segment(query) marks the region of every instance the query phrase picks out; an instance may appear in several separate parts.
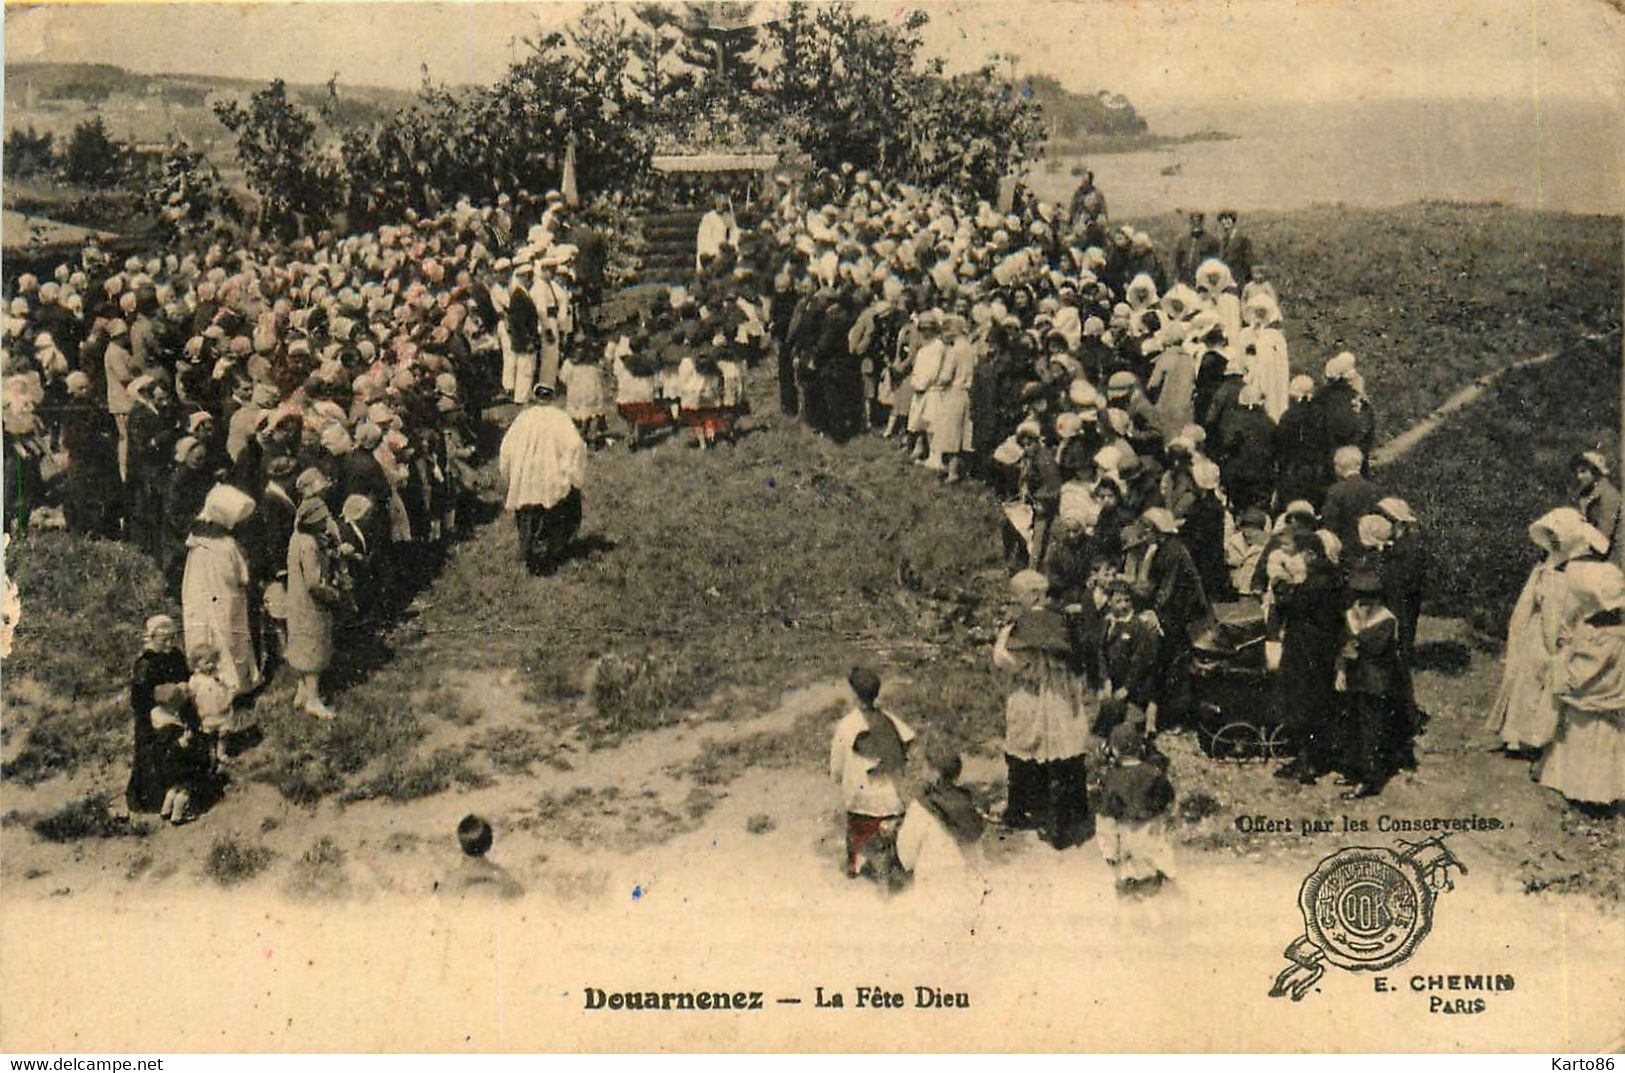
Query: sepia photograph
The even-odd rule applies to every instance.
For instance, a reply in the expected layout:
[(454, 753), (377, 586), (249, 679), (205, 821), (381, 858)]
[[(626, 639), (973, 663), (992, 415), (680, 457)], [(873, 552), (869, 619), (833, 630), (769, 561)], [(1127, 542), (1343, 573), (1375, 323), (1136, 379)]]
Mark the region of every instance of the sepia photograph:
[(0, 164), (4, 566), (0, 661), (0, 1050), (10, 1054), (713, 1052), (1613, 1053), (1625, 1047), (1625, 461), (1625, 7), (1617, 0), (1086, 0), (6, 3)]

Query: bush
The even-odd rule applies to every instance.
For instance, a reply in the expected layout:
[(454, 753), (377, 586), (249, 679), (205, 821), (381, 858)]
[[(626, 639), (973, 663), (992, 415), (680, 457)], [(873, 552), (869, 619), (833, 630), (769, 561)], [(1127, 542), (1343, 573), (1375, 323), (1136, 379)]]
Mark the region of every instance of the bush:
[(350, 803), (372, 799), (383, 799), (398, 803), (413, 801), (442, 792), (455, 784), (465, 789), (477, 789), (491, 784), (492, 778), (469, 764), (468, 750), (447, 747), (439, 750), (429, 757), (415, 761), (398, 758), (389, 759), (378, 774), (342, 794), (339, 800)]
[(150, 828), (134, 822), (127, 816), (114, 816), (110, 811), (110, 797), (104, 793), (86, 796), (54, 812), (31, 821), (28, 826), (40, 837), (50, 842), (65, 843), (89, 838), (102, 839), (121, 837), (144, 837), (150, 833)]
[(225, 836), (216, 840), (211, 847), (205, 863), (205, 874), (224, 887), (231, 887), (250, 880), (262, 872), (276, 855), (266, 847), (244, 845), (231, 836)]
[(315, 842), (292, 866), (288, 884), (289, 891), (297, 897), (337, 899), (349, 890), (349, 881), (344, 867), (345, 853), (332, 839), (324, 835)]

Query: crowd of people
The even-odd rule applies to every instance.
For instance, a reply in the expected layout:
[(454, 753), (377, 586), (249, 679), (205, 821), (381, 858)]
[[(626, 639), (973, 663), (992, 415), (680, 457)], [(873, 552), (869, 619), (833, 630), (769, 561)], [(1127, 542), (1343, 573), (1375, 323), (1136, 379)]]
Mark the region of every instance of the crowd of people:
[(294, 676), (293, 707), (321, 720), (334, 716), (321, 687), (336, 648), (373, 632), (429, 571), (449, 540), (470, 528), (482, 412), (513, 365), (504, 271), (518, 262), (542, 278), (571, 277), (584, 246), (568, 242), (564, 205), (555, 197), (535, 207), (541, 219), (532, 226), (507, 202), (477, 210), (469, 205), (366, 234), (231, 251), (222, 246), (117, 261), (93, 244), (46, 279), (16, 277), (4, 324), (7, 533), (47, 524), (140, 547), (161, 568), (180, 613), (153, 615), (131, 685), (136, 754), (127, 796), (131, 807), (185, 823), (219, 781), (222, 763), (256, 740), (254, 702), (279, 664)]
[[(1269, 684), (1249, 717), (1283, 722), (1291, 758), (1275, 775), (1308, 784), (1335, 773), (1348, 799), (1378, 795), (1398, 771), (1415, 765), (1413, 741), (1424, 725), (1410, 685), (1429, 551), (1415, 511), (1370, 475), (1375, 413), (1352, 353), (1326, 358), (1319, 383), (1290, 371), (1278, 297), (1229, 211), (1212, 237), (1196, 213), (1167, 270), (1147, 235), (1111, 224), (1091, 183), (1067, 213), (1017, 193), (1009, 213), (969, 199), (899, 188), (856, 171), (831, 177), (820, 190), (785, 189), (757, 228), (740, 230), (737, 246), (702, 252), (694, 294), (673, 297), (700, 326), (695, 334), (736, 345), (765, 333), (780, 366), (780, 407), (825, 436), (873, 433), (898, 439), (917, 464), (951, 482), (976, 473), (1007, 496), (1005, 541), (1018, 609), (995, 645), (994, 663), (1007, 673), (1005, 826), (1034, 828), (1057, 849), (1080, 843), (1103, 824), (1102, 848), (1131, 889), (1165, 875), (1166, 847), (1146, 834), (1172, 801), (1153, 740), (1157, 730), (1192, 720), (1192, 646), (1230, 619), (1262, 612)], [(883, 875), (905, 846), (905, 795), (895, 789), (910, 732), (876, 710), (866, 676), (853, 684), (860, 703), (837, 730), (830, 768), (846, 794), (849, 870)], [(1571, 698), (1609, 714), (1563, 721), (1593, 760), (1588, 779), (1548, 760), (1541, 778), (1574, 802), (1615, 802), (1622, 796), (1619, 748), (1595, 758), (1603, 734), (1619, 735), (1615, 697)], [(1619, 496), (1595, 457), (1578, 493), (1611, 535), (1619, 528)], [(622, 338), (621, 347), (662, 349), (659, 332)], [(970, 830), (937, 808), (932, 831)], [(939, 788), (958, 762), (927, 764)], [(729, 303), (750, 304), (742, 328)], [(1612, 535), (1593, 547), (1620, 549)]]
[[(1005, 825), (1034, 828), (1056, 848), (1078, 844), (1111, 819), (1110, 857), (1129, 870), (1136, 830), (1168, 807), (1154, 735), (1193, 720), (1193, 646), (1235, 616), (1261, 615), (1270, 684), (1257, 703), (1286, 728), (1291, 758), (1275, 774), (1309, 784), (1334, 773), (1352, 798), (1375, 795), (1408, 764), (1421, 722), (1409, 685), (1429, 553), (1415, 512), (1370, 475), (1376, 416), (1352, 352), (1326, 357), (1319, 381), (1291, 372), (1280, 297), (1231, 211), (1213, 236), (1198, 213), (1168, 261), (1145, 233), (1113, 222), (1090, 176), (1068, 206), (1042, 203), (1018, 185), (1005, 207), (954, 192), (914, 189), (845, 168), (765, 185), (742, 223), (722, 196), (702, 221), (692, 281), (599, 315), (603, 247), (575, 237), (563, 198), (551, 193), (527, 215), (509, 204), (456, 210), (361, 235), (234, 251), (221, 247), (115, 262), (94, 246), (46, 280), (17, 278), (5, 317), (5, 423), (11, 532), (54, 504), (69, 530), (135, 542), (164, 568), (182, 615), (153, 617), (132, 694), (138, 741), (130, 801), (183, 822), (210, 775), (253, 735), (252, 701), (279, 662), (291, 668), (296, 709), (330, 719), (321, 686), (338, 634), (374, 628), (392, 600), (469, 521), (480, 413), (497, 401), (524, 403), (499, 452), (527, 568), (549, 574), (579, 526), (587, 450), (606, 444), (617, 413), (634, 451), (678, 425), (703, 449), (734, 439), (749, 408), (745, 369), (764, 361), (777, 371), (779, 408), (822, 437), (885, 436), (944, 482), (983, 479), (1002, 495), (1014, 612), (993, 653), (1007, 677)], [(1619, 495), (1593, 456), (1577, 510), (1585, 540), (1554, 524), (1535, 539), (1553, 553), (1514, 620), (1504, 738), (1514, 751), (1558, 746), (1580, 718), (1523, 719), (1567, 703), (1544, 670), (1512, 683), (1513, 670), (1563, 651), (1577, 621), (1607, 633), (1620, 608), (1596, 583), (1582, 619), (1554, 625), (1551, 593), (1591, 549), (1619, 553)], [(850, 868), (863, 872), (873, 845), (895, 847), (903, 801), (876, 803), (851, 787), (901, 764), (909, 735), (877, 716), (867, 679), (831, 767), (848, 791)], [(1598, 800), (1568, 762), (1546, 760), (1542, 779), (1578, 801)], [(1590, 755), (1616, 724), (1608, 710), (1584, 736)], [(944, 801), (957, 765), (940, 756), (933, 768)]]

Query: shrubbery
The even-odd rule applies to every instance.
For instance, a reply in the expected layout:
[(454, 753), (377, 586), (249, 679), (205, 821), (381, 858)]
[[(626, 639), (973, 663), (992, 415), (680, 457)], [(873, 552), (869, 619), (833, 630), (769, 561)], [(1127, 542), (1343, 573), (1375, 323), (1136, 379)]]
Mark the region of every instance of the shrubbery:
[[(775, 19), (753, 23), (751, 4), (589, 8), (568, 30), (528, 42), (529, 52), (491, 86), (449, 88), (425, 82), (413, 104), (376, 123), (345, 123), (336, 87), (318, 116), (292, 102), (280, 80), (251, 96), (247, 107), (233, 101), (216, 103), (216, 113), (237, 138), (237, 153), (274, 231), (316, 230), (344, 213), (352, 230), (403, 218), (408, 210), (435, 213), (464, 197), (480, 203), (521, 189), (536, 193), (562, 184), (567, 145), (575, 143), (578, 186), (585, 192), (635, 191), (649, 180), (652, 153), (754, 148), (805, 152), (817, 166), (874, 167), (901, 181), (948, 185), (991, 196), (999, 178), (1036, 153), (1044, 134), (1035, 97), (1017, 91), (990, 66), (948, 78), (940, 60), (921, 59), (923, 11), (890, 21), (865, 15), (848, 3), (811, 6), (796, 1)], [(323, 118), (338, 132), (337, 145), (325, 145), (318, 132)]]

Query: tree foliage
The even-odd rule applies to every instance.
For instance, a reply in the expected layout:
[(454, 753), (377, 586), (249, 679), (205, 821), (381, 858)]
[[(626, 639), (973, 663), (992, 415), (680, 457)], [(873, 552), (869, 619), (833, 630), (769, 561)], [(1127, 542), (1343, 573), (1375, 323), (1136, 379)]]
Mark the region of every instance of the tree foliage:
[(96, 189), (104, 189), (116, 186), (128, 169), (129, 147), (109, 134), (105, 120), (98, 114), (76, 125), (65, 148), (62, 164), (63, 177), (71, 183)]
[(842, 2), (811, 8), (798, 0), (768, 27), (771, 56), (762, 74), (762, 88), (786, 121), (795, 140), (820, 167), (833, 168), (845, 162), (918, 183), (950, 185), (990, 195), (1001, 176), (1038, 151), (1043, 135), (1039, 106), (1030, 96), (1016, 93), (991, 64), (971, 73), (946, 77), (941, 59), (920, 62), (921, 31), (929, 20), (925, 11), (913, 10), (892, 21), (873, 18)]
[(1091, 135), (1125, 135), (1144, 134), (1149, 125), (1125, 97), (1104, 91), (1083, 94), (1071, 93), (1050, 75), (1035, 74), (1024, 79), (1025, 87), (1043, 108), (1052, 136), (1064, 140), (1074, 140)]
[(261, 222), (268, 230), (286, 238), (328, 224), (339, 205), (344, 176), (338, 163), (323, 153), (317, 141), (317, 121), (288, 99), (285, 83), (280, 78), (251, 96), (247, 109), (235, 100), (217, 101), (213, 107), (217, 117), (236, 137), (236, 155), (246, 171), (248, 184), (261, 201)]
[(325, 225), (341, 207), (352, 227), (369, 227), (414, 211), (435, 212), (464, 197), (480, 202), (525, 189), (534, 193), (560, 184), (568, 144), (577, 146), (577, 183), (584, 192), (633, 189), (649, 179), (653, 152), (780, 149), (805, 152), (817, 166), (871, 168), (891, 177), (991, 194), (1000, 177), (1034, 153), (1043, 137), (1038, 104), (990, 67), (949, 78), (940, 60), (922, 59), (924, 11), (905, 11), (890, 19), (868, 16), (849, 3), (812, 5), (796, 0), (770, 19), (757, 19), (754, 3), (591, 4), (568, 30), (525, 42), (526, 52), (493, 85), (450, 88), (425, 79), (413, 103), (378, 121), (358, 122), (332, 83), (320, 115), (333, 149), (322, 150), (317, 120), (290, 101), (280, 80), (241, 103), (217, 102), (216, 114), (237, 137), (237, 155), (262, 203), (265, 223), (279, 233)]
[(31, 124), (26, 131), (13, 127), (6, 136), (3, 153), (8, 174), (17, 178), (26, 178), (51, 172), (56, 166), (54, 133), (48, 132), (39, 134)]
[(160, 232), (169, 240), (183, 242), (211, 233), (219, 224), (236, 217), (236, 207), (213, 164), (184, 140), (173, 142), (166, 150), (155, 175), (144, 193), (145, 206), (157, 219)]

